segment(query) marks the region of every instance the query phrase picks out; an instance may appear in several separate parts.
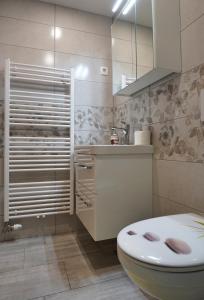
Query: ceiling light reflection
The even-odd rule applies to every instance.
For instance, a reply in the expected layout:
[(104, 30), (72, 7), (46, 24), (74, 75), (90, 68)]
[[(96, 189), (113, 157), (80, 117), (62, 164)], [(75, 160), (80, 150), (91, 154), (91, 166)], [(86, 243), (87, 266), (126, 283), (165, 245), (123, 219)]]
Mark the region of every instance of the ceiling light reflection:
[(115, 13), (117, 11), (121, 4), (122, 4), (123, 0), (117, 0), (114, 5), (112, 9), (112, 12)]
[(81, 64), (77, 66), (75, 70), (75, 78), (77, 79), (82, 80), (86, 79), (89, 73), (89, 70), (87, 66)]
[(129, 0), (127, 4), (124, 8), (123, 11), (123, 15), (127, 15), (128, 13), (136, 2), (136, 0)]
[(54, 55), (50, 54), (52, 53), (47, 53), (45, 56), (45, 63), (50, 66), (53, 66), (54, 64)]
[(62, 31), (61, 28), (57, 27), (53, 27), (51, 31), (51, 36), (55, 39), (60, 39), (62, 35)]

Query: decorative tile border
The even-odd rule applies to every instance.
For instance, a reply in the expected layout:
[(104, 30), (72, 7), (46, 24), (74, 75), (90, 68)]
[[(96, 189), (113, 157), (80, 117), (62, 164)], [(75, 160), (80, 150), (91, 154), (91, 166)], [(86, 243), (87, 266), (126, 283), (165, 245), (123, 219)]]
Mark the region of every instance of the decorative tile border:
[(106, 130), (110, 130), (113, 125), (113, 108), (109, 107), (105, 107), (87, 106), (76, 106), (75, 109), (75, 129), (78, 130)]
[(75, 131), (75, 145), (105, 145), (110, 144), (111, 131)]

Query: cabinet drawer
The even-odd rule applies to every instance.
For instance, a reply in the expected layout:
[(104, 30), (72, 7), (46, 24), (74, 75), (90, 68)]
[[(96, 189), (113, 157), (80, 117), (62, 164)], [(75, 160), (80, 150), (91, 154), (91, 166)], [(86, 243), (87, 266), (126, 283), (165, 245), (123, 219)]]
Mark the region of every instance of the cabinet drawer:
[(95, 181), (91, 179), (83, 179), (81, 180), (76, 180), (76, 197), (80, 198), (78, 199), (81, 207), (81, 204), (83, 207), (88, 208), (93, 207), (95, 202), (96, 197), (95, 186)]
[(81, 180), (90, 179), (94, 180), (95, 178), (95, 166), (93, 165), (82, 163), (77, 162), (75, 165), (76, 173), (76, 180)]

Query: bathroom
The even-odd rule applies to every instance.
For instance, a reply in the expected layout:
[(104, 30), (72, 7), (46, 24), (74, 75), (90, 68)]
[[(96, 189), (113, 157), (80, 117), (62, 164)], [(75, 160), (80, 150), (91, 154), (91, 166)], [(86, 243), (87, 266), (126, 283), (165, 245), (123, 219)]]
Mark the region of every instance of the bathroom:
[(204, 271), (204, 223), (203, 219), (204, 209), (204, 42), (202, 37), (204, 28), (204, 0), (198, 0), (28, 0), (0, 0), (0, 122), (1, 126), (0, 191), (0, 300), (91, 300), (125, 300), (204, 300), (203, 277)]

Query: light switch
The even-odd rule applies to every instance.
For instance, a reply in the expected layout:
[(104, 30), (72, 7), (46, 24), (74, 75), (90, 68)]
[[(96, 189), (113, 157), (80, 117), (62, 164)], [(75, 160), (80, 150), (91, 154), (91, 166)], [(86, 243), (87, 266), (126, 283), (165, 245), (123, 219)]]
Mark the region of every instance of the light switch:
[(200, 99), (201, 113), (201, 121), (204, 122), (204, 89), (202, 89), (200, 93)]
[(102, 66), (100, 68), (100, 74), (106, 76), (108, 75), (109, 71), (108, 67)]

